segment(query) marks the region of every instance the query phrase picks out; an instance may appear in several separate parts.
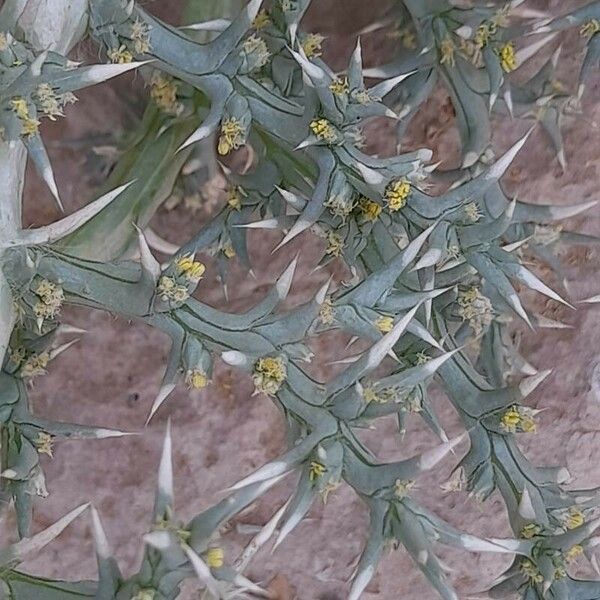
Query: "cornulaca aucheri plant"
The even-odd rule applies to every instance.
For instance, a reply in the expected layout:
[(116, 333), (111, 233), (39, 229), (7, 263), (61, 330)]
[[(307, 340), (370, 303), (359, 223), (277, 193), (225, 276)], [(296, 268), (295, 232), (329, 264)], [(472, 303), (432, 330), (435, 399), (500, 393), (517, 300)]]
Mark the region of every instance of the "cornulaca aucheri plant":
[[(172, 600), (186, 577), (197, 577), (203, 598), (262, 597), (266, 592), (242, 574), (257, 551), (273, 538), (276, 548), (305, 517), (313, 504), (343, 484), (352, 488), (369, 512), (370, 526), (348, 597), (360, 599), (386, 547), (404, 547), (442, 599), (458, 598), (435, 551), (439, 543), (462, 551), (510, 554), (514, 562), (487, 593), (494, 598), (599, 600), (600, 582), (572, 578), (570, 565), (582, 554), (596, 566), (599, 490), (571, 490), (566, 468), (537, 467), (519, 450), (518, 436), (536, 433), (536, 412), (527, 399), (550, 372), (537, 370), (521, 355), (510, 334), (519, 320), (533, 328), (563, 326), (525, 307), (517, 289), (527, 287), (563, 305), (573, 306), (526, 267), (532, 255), (562, 276), (558, 250), (565, 244), (596, 244), (595, 238), (564, 229), (560, 221), (589, 209), (594, 202), (557, 206), (526, 203), (506, 193), (500, 180), (529, 136), (498, 157), (491, 146), (492, 115), (527, 119), (544, 128), (554, 144), (558, 161), (566, 168), (561, 129), (564, 118), (579, 113), (579, 102), (600, 56), (600, 2), (553, 20), (518, 1), (460, 4), (446, 0), (399, 0), (369, 32), (395, 31), (398, 53), (391, 63), (363, 70), (360, 40), (344, 73), (334, 72), (322, 58), (322, 36), (301, 27), (310, 0), (231, 1), (190, 8), (198, 22), (178, 29), (159, 21), (132, 0), (43, 1), (6, 0), (0, 11), (0, 181), (0, 360), (1, 498), (15, 508), (21, 541), (0, 550), (0, 597), (16, 599)], [(125, 578), (114, 560), (97, 511), (90, 509), (98, 558), (98, 581), (63, 583), (27, 575), (17, 568), (25, 555), (44, 546), (87, 507), (79, 507), (46, 530), (31, 536), (30, 522), (35, 497), (48, 495), (39, 458), (64, 438), (105, 438), (126, 432), (41, 419), (31, 410), (27, 384), (45, 373), (79, 331), (60, 320), (63, 305), (83, 306), (137, 319), (169, 335), (172, 344), (163, 379), (149, 416), (153, 417), (179, 383), (198, 390), (210, 385), (215, 357), (248, 374), (257, 394), (266, 394), (281, 410), (289, 442), (285, 453), (234, 484), (223, 500), (184, 523), (175, 516), (171, 426), (167, 426), (156, 494), (139, 572)], [(60, 205), (60, 193), (39, 130), (41, 120), (62, 118), (79, 90), (136, 68), (147, 84), (149, 106), (96, 201), (48, 226), (25, 230), (20, 224), (25, 156), (29, 156)], [(250, 272), (247, 238), (251, 229), (282, 230), (278, 252), (303, 231), (324, 240), (320, 268), (338, 259), (351, 270), (352, 279), (337, 287), (330, 280), (307, 303), (282, 312), (297, 262), (293, 259), (263, 300), (243, 314), (228, 314), (193, 298), (205, 272), (202, 253), (214, 256), (224, 285), (234, 256)], [(395, 121), (400, 144), (408, 124), (439, 85), (450, 95), (460, 136), (460, 167), (441, 172), (427, 148), (383, 158), (365, 153), (361, 124), (376, 116)], [(466, 490), (482, 502), (497, 490), (504, 501), (514, 536), (483, 539), (456, 529), (418, 503), (412, 492), (419, 478), (466, 441), (469, 446), (446, 487)], [(191, 188), (217, 173), (227, 181), (224, 201), (206, 225), (181, 247), (170, 247), (148, 228), (150, 220), (175, 189)], [(361, 440), (356, 431), (390, 415), (397, 417), (400, 444), (409, 414), (417, 413), (440, 439), (439, 445), (404, 461), (380, 462)], [(295, 490), (238, 558), (226, 556), (218, 540), (225, 524), (286, 477), (295, 477)], [(578, 87), (572, 94), (557, 78), (558, 51), (524, 82), (513, 84), (509, 75), (567, 28), (578, 28), (586, 51)], [(304, 365), (311, 360), (310, 337), (340, 330), (368, 349), (342, 361), (345, 368), (327, 381), (314, 381)], [(449, 440), (429, 396), (431, 382), (438, 382), (464, 425), (464, 435)], [(73, 45), (87, 33), (101, 48), (107, 63), (83, 66), (66, 58)], [(247, 157), (244, 169), (225, 168), (220, 162), (240, 150)], [(155, 260), (153, 247), (171, 254), (166, 266)], [(195, 160), (203, 173), (183, 168)], [(430, 183), (445, 191), (431, 196)]]

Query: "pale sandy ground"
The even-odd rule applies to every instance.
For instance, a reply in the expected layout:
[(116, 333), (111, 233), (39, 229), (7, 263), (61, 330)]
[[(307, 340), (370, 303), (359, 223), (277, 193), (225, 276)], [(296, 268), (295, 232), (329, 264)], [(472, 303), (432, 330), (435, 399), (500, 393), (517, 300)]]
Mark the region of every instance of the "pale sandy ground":
[[(146, 430), (142, 427), (159, 384), (168, 350), (167, 340), (149, 328), (95, 312), (69, 308), (64, 314), (65, 320), (88, 330), (75, 349), (56, 359), (48, 376), (38, 381), (32, 395), (37, 412), (53, 418), (139, 431), (142, 435), (118, 440), (58, 443), (53, 461), (43, 458), (51, 497), (36, 504), (35, 527), (45, 527), (72, 506), (92, 500), (99, 510), (123, 571), (130, 572), (137, 564), (141, 553), (140, 537), (147, 529), (160, 446), (167, 417), (172, 417), (179, 516), (185, 520), (222, 497), (221, 491), (283, 449), (283, 430), (277, 411), (265, 397), (251, 397), (251, 382), (221, 364), (210, 389), (196, 395), (179, 388)], [(548, 316), (561, 317), (574, 328), (525, 336), (524, 352), (539, 369), (554, 368), (554, 373), (531, 399), (533, 405), (543, 409), (540, 432), (526, 447), (530, 459), (540, 464), (568, 464), (577, 486), (600, 485), (600, 368), (600, 309), (562, 310), (531, 298)], [(263, 550), (248, 572), (253, 579), (266, 583), (276, 576), (281, 600), (341, 600), (365, 535), (366, 513), (359, 500), (348, 489), (339, 489), (325, 506), (319, 504), (273, 556)], [(507, 185), (528, 202), (573, 203), (595, 198), (599, 180), (598, 130), (589, 123), (600, 118), (597, 81), (589, 90), (584, 107), (585, 117), (568, 123), (565, 130), (569, 170), (563, 176), (544, 137), (536, 132), (507, 175)], [(239, 269), (230, 283), (230, 308), (233, 312), (260, 299), (293, 255), (300, 250), (300, 266), (289, 302), (290, 307), (308, 298), (328, 274), (309, 274), (319, 255), (308, 236), (291, 243), (288, 253), (269, 255), (277, 237), (260, 235), (251, 240), (257, 280), (245, 278)], [(69, 118), (46, 129), (47, 140), (73, 140), (114, 132), (131, 125), (131, 98), (126, 81), (81, 93), (81, 102), (69, 111)], [(418, 496), (444, 518), (472, 533), (501, 535), (509, 532), (501, 502), (495, 497), (480, 507), (462, 493), (443, 495), (437, 488), (454, 466), (451, 459), (422, 484)], [(330, 35), (328, 49), (337, 68), (343, 66), (351, 50), (355, 32), (383, 9), (386, 3), (322, 0), (311, 16), (312, 27)], [(90, 526), (84, 518), (74, 525), (39, 557), (25, 565), (33, 573), (77, 579), (96, 575)], [(364, 598), (368, 600), (424, 600), (436, 597), (403, 550), (386, 556)], [(93, 194), (84, 160), (93, 141), (86, 139), (82, 145), (55, 145), (51, 151), (67, 209), (74, 209)], [(445, 99), (441, 95), (428, 104), (421, 117), (411, 128), (407, 147), (425, 145), (435, 149), (434, 160), (451, 160), (456, 144), (451, 122), (439, 109)], [(482, 588), (503, 569), (503, 559), (441, 551), (462, 598)], [(403, 444), (399, 445), (392, 423), (382, 423), (366, 437), (371, 448), (382, 458), (409, 456), (436, 443), (432, 435), (415, 419)], [(600, 293), (598, 249), (566, 251), (571, 295), (574, 300)], [(158, 216), (157, 229), (174, 242), (197, 230), (204, 215), (192, 217), (181, 208)], [(34, 225), (57, 217), (45, 190), (34, 178), (27, 185), (27, 220)], [(289, 482), (235, 520), (235, 524), (262, 524), (285, 499)], [(385, 122), (371, 126), (372, 149), (390, 152), (393, 147), (392, 129)], [(577, 35), (569, 35), (562, 67), (568, 82), (580, 60)], [(201, 299), (222, 307), (223, 293), (214, 280), (214, 267), (201, 285)], [(600, 234), (600, 212), (598, 207), (571, 224), (588, 233)], [(527, 126), (504, 122), (496, 143), (500, 149), (516, 139)], [(382, 48), (370, 38), (365, 40), (367, 62), (388, 51), (392, 43), (385, 41)], [(459, 431), (453, 411), (440, 399), (441, 415), (450, 434)], [(231, 554), (249, 539), (235, 531), (227, 536), (227, 554)], [(319, 340), (315, 348), (331, 357), (337, 348), (332, 340)], [(552, 1), (536, 5), (555, 12), (567, 9), (566, 2)], [(156, 13), (173, 14), (163, 4)], [(192, 585), (185, 596), (198, 597)], [(318, 373), (326, 378), (326, 367)]]

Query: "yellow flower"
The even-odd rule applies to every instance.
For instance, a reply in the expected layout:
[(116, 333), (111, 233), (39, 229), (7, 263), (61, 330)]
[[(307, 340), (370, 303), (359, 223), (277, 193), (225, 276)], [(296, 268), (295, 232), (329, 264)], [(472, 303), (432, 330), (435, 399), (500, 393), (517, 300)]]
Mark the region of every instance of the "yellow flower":
[(245, 143), (245, 130), (241, 123), (234, 117), (223, 120), (221, 124), (221, 133), (218, 144), (218, 153), (221, 155), (226, 155), (233, 150), (236, 150)]
[(46, 372), (46, 368), (50, 360), (50, 356), (48, 352), (45, 351), (38, 354), (33, 354), (27, 358), (20, 371), (21, 376), (25, 378), (33, 378), (40, 375), (44, 375)]
[(403, 480), (397, 479), (394, 486), (394, 494), (398, 499), (402, 499), (409, 495), (410, 491), (415, 488), (416, 482), (412, 480)]
[(538, 570), (536, 566), (528, 559), (521, 560), (520, 568), (521, 572), (533, 583), (539, 583), (543, 582), (544, 578), (542, 574)]
[(189, 298), (189, 292), (186, 286), (178, 285), (173, 278), (166, 276), (161, 276), (158, 283), (157, 292), (163, 301), (169, 301), (182, 302)]
[(25, 360), (26, 356), (26, 352), (25, 347), (21, 346), (17, 348), (10, 348), (8, 349), (10, 359), (14, 364), (18, 366)]
[(253, 59), (252, 64), (253, 69), (259, 69), (268, 63), (270, 57), (270, 53), (264, 39), (255, 35), (248, 37), (243, 44), (243, 49), (247, 55), (252, 55)]
[(326, 325), (329, 325), (333, 323), (335, 315), (333, 304), (331, 298), (327, 297), (322, 304), (319, 311), (319, 317), (322, 323)]
[(138, 593), (130, 600), (154, 600), (156, 592), (154, 589), (145, 588), (138, 591)]
[(226, 196), (226, 200), (228, 205), (232, 208), (236, 210), (240, 210), (241, 206), (241, 187), (233, 185), (228, 188)]
[(222, 548), (218, 547), (214, 547), (207, 550), (206, 556), (206, 564), (211, 568), (219, 568), (223, 566), (224, 562), (224, 552)]
[(512, 71), (516, 69), (518, 65), (517, 64), (515, 51), (514, 44), (511, 42), (505, 44), (500, 48), (499, 53), (500, 60), (502, 69), (507, 73)]
[(302, 42), (302, 47), (307, 58), (311, 59), (321, 56), (322, 52), (322, 44), (325, 39), (325, 37), (319, 34), (312, 33), (307, 35), (305, 39)]
[(265, 9), (261, 9), (252, 22), (252, 26), (255, 30), (259, 31), (266, 28), (271, 24), (271, 20), (268, 13)]
[(585, 38), (589, 39), (599, 32), (600, 32), (600, 20), (596, 19), (597, 18), (592, 18), (583, 25), (580, 30), (580, 35)]
[(182, 111), (184, 107), (177, 99), (177, 83), (171, 78), (157, 71), (152, 76), (151, 80), (150, 95), (158, 107), (166, 113), (174, 115), (179, 115)]
[(520, 537), (527, 539), (531, 539), (534, 537), (539, 535), (541, 531), (541, 527), (535, 523), (529, 523), (522, 528), (520, 533)]
[(51, 458), (53, 458), (53, 436), (45, 432), (39, 432), (35, 443), (39, 454), (45, 454)]
[(565, 554), (565, 558), (566, 562), (573, 562), (583, 554), (583, 547), (578, 544), (571, 547)]
[(279, 357), (262, 357), (254, 364), (253, 381), (256, 393), (262, 392), (268, 395), (275, 395), (287, 377), (287, 369), (283, 360)]
[(325, 466), (321, 463), (316, 461), (310, 461), (309, 477), (310, 481), (314, 481), (319, 478), (323, 476), (327, 470)]
[(364, 219), (371, 222), (376, 221), (382, 211), (382, 207), (376, 202), (365, 197), (362, 197), (359, 201), (358, 205), (361, 213)]
[(468, 321), (470, 326), (478, 336), (482, 331), (489, 326), (493, 318), (493, 311), (491, 301), (487, 297), (482, 294), (476, 286), (472, 286), (466, 290), (460, 292), (458, 296), (457, 302), (459, 306), (458, 311), (459, 316), (461, 316), (463, 320)]
[(481, 216), (482, 216), (477, 203), (475, 202), (469, 202), (464, 208), (467, 218), (471, 221), (475, 223), (480, 220)]
[(310, 128), (313, 134), (320, 140), (330, 144), (334, 143), (337, 139), (337, 133), (335, 129), (327, 119), (322, 118), (314, 120), (310, 123)]
[(439, 48), (440, 52), (440, 64), (447, 64), (454, 67), (456, 63), (455, 58), (455, 47), (454, 43), (450, 37), (446, 37), (441, 43)]
[(475, 34), (474, 39), (474, 43), (477, 48), (481, 49), (487, 45), (491, 37), (495, 35), (497, 31), (497, 25), (494, 23), (482, 23), (478, 28)]
[(236, 255), (235, 248), (234, 250), (233, 246), (231, 242), (226, 244), (223, 248), (223, 254), (229, 259), (234, 258)]
[(431, 360), (431, 356), (429, 356), (424, 350), (419, 352), (416, 355), (416, 365), (419, 366), (427, 363)]
[(108, 50), (107, 55), (111, 62), (119, 64), (125, 64), (133, 62), (133, 56), (131, 52), (127, 49), (125, 45), (121, 45), (118, 49), (112, 49)]
[(185, 377), (185, 382), (189, 389), (201, 389), (205, 387), (209, 384), (209, 380), (207, 374), (203, 370), (199, 369), (195, 369), (191, 370), (188, 370)]
[(585, 520), (585, 516), (581, 510), (577, 507), (572, 507), (569, 512), (565, 520), (565, 526), (570, 530), (577, 528), (584, 524)]
[(34, 291), (40, 299), (34, 306), (34, 312), (38, 318), (53, 318), (59, 313), (64, 301), (64, 293), (61, 286), (47, 280), (43, 279), (37, 286)]
[(392, 330), (394, 325), (394, 321), (392, 317), (388, 316), (380, 316), (375, 323), (376, 328), (383, 334), (388, 333)]
[(55, 93), (52, 87), (47, 83), (41, 83), (36, 90), (36, 97), (38, 101), (38, 105), (42, 112), (51, 120), (56, 120), (56, 117), (64, 116), (61, 106), (60, 99)]
[(391, 182), (388, 186), (385, 192), (385, 197), (390, 211), (395, 212), (403, 208), (406, 204), (411, 191), (411, 185), (405, 178)]
[(138, 54), (148, 53), (151, 49), (149, 38), (149, 28), (146, 23), (138, 19), (131, 25), (131, 38), (134, 44), (134, 51)]
[(343, 77), (344, 78), (335, 78), (329, 86), (330, 91), (334, 94), (339, 96), (347, 94), (349, 90), (349, 86), (347, 78)]
[(202, 277), (206, 269), (205, 265), (199, 261), (195, 261), (192, 255), (186, 255), (179, 258), (175, 263), (176, 268), (179, 274), (184, 276), (185, 280), (196, 284)]
[(517, 428), (521, 421), (521, 417), (519, 411), (514, 407), (512, 407), (503, 414), (501, 420), (501, 426), (505, 431), (510, 432), (515, 432)]
[(327, 247), (325, 251), (327, 255), (338, 257), (342, 256), (344, 245), (344, 241), (342, 237), (334, 232), (330, 231), (327, 237)]
[(25, 119), (29, 117), (29, 111), (27, 103), (24, 98), (14, 98), (11, 102), (12, 107), (14, 111), (20, 119)]
[(29, 137), (38, 133), (40, 121), (31, 117), (29, 113), (29, 108), (27, 102), (24, 98), (16, 98), (11, 101), (13, 109), (20, 121), (21, 125), (21, 135)]

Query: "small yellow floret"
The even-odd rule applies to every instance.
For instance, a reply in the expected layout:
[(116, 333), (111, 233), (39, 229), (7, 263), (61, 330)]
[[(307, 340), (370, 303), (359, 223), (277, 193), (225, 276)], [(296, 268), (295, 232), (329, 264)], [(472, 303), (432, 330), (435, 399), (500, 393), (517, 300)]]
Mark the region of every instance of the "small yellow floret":
[(388, 316), (381, 316), (376, 320), (375, 325), (378, 330), (383, 334), (388, 333), (393, 329), (394, 325), (394, 321), (392, 317)]
[(255, 393), (263, 392), (268, 395), (275, 395), (287, 377), (287, 370), (284, 361), (279, 357), (262, 357), (254, 365), (253, 381), (255, 388)]
[(311, 461), (310, 465), (309, 476), (310, 481), (313, 481), (323, 476), (327, 470), (325, 466), (321, 463), (316, 461)]
[(316, 58), (321, 56), (322, 52), (322, 44), (325, 39), (325, 37), (319, 34), (312, 33), (307, 35), (305, 39), (302, 42), (302, 47), (307, 58)]
[(45, 432), (39, 432), (35, 443), (39, 454), (45, 454), (51, 458), (53, 458), (53, 436)]
[(322, 118), (313, 120), (310, 124), (310, 128), (313, 134), (320, 140), (330, 144), (334, 143), (337, 139), (337, 133), (335, 129), (327, 119)]
[(502, 69), (507, 73), (512, 71), (516, 69), (518, 65), (517, 64), (515, 49), (514, 44), (511, 42), (505, 44), (500, 48), (499, 52), (499, 56), (501, 64)]
[(245, 130), (241, 123), (237, 119), (232, 117), (222, 121), (221, 126), (221, 133), (218, 144), (218, 153), (221, 155), (228, 155), (232, 150), (236, 150), (245, 143)]
[(127, 64), (133, 62), (133, 56), (131, 52), (127, 49), (125, 45), (121, 45), (118, 49), (112, 49), (108, 50), (107, 55), (112, 63), (121, 64)]
[(213, 547), (208, 550), (206, 554), (206, 564), (211, 568), (219, 568), (223, 566), (224, 562), (224, 552), (222, 548), (218, 547)]
[(411, 184), (405, 178), (391, 182), (388, 186), (385, 192), (385, 197), (389, 210), (395, 212), (403, 208), (406, 204), (411, 191)]

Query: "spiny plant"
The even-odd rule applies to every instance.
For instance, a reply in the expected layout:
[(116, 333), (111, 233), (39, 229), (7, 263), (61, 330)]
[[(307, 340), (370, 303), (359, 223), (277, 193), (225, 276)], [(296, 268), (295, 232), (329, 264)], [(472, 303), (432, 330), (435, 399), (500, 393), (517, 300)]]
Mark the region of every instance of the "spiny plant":
[[(600, 2), (555, 20), (522, 6), (523, 2), (458, 4), (445, 0), (397, 1), (386, 19), (368, 28), (378, 36), (391, 23), (399, 39), (397, 59), (387, 65), (363, 70), (360, 40), (344, 73), (335, 73), (322, 58), (322, 35), (301, 28), (310, 0), (207, 3), (197, 23), (178, 29), (159, 21), (132, 0), (57, 1), (51, 10), (40, 0), (6, 0), (0, 12), (0, 175), (4, 184), (0, 214), (0, 398), (2, 501), (15, 507), (20, 541), (0, 551), (0, 595), (5, 598), (167, 600), (179, 597), (182, 581), (196, 575), (204, 598), (268, 597), (268, 593), (242, 574), (253, 557), (274, 536), (276, 548), (304, 518), (314, 503), (345, 483), (363, 500), (371, 523), (348, 598), (361, 598), (386, 547), (404, 547), (442, 598), (458, 598), (435, 551), (439, 543), (464, 551), (511, 554), (515, 560), (487, 593), (494, 598), (600, 600), (600, 582), (574, 579), (569, 565), (583, 553), (596, 568), (599, 491), (570, 489), (567, 469), (534, 466), (520, 450), (517, 436), (536, 432), (536, 411), (527, 399), (546, 377), (521, 356), (510, 334), (518, 319), (533, 328), (563, 325), (524, 307), (516, 283), (572, 308), (525, 265), (533, 255), (563, 277), (557, 251), (561, 244), (594, 244), (597, 239), (565, 230), (558, 222), (592, 207), (593, 201), (562, 207), (526, 203), (506, 193), (500, 180), (529, 136), (497, 158), (491, 148), (492, 113), (530, 119), (544, 127), (555, 144), (558, 160), (566, 167), (561, 128), (564, 115), (575, 114), (600, 50)], [(184, 523), (175, 517), (171, 428), (167, 427), (154, 507), (139, 571), (126, 577), (113, 559), (97, 510), (91, 510), (98, 562), (98, 581), (63, 583), (24, 574), (17, 567), (27, 553), (43, 547), (86, 507), (80, 507), (46, 530), (29, 537), (34, 497), (47, 495), (39, 454), (49, 454), (57, 438), (107, 438), (124, 432), (41, 419), (31, 410), (27, 384), (50, 368), (52, 359), (71, 345), (64, 338), (81, 332), (60, 321), (63, 305), (84, 306), (139, 320), (169, 335), (172, 344), (162, 383), (148, 418), (152, 418), (180, 382), (195, 390), (209, 386), (215, 357), (249, 375), (257, 393), (270, 397), (281, 410), (289, 444), (284, 453), (233, 485), (224, 499)], [(77, 90), (136, 68), (144, 78), (151, 99), (142, 121), (115, 167), (100, 198), (45, 228), (23, 229), (21, 222), (23, 176), (27, 152), (60, 205), (60, 195), (39, 130), (40, 120), (60, 118)], [(229, 314), (192, 297), (206, 270), (200, 253), (215, 255), (223, 283), (233, 256), (250, 271), (247, 237), (252, 229), (282, 230), (278, 251), (304, 231), (325, 240), (319, 268), (339, 259), (351, 270), (352, 279), (337, 287), (330, 280), (307, 303), (282, 312), (297, 266), (294, 258), (262, 301), (243, 314)], [(461, 144), (460, 168), (439, 172), (428, 148), (383, 158), (365, 153), (361, 124), (375, 116), (395, 120), (400, 142), (407, 126), (440, 83), (453, 101)], [(497, 491), (504, 501), (514, 537), (485, 539), (460, 531), (421, 505), (411, 493), (419, 479), (465, 440), (470, 444), (448, 485), (484, 501)], [(176, 186), (198, 185), (183, 167), (195, 161), (228, 181), (222, 208), (186, 244), (172, 249), (148, 229), (149, 221)], [(403, 461), (381, 462), (362, 441), (358, 431), (389, 415), (397, 417), (400, 444), (409, 413), (418, 414), (440, 439), (440, 445)], [(292, 473), (296, 482), (293, 493), (236, 559), (224, 555), (219, 539), (227, 522)], [(588, 50), (574, 94), (556, 79), (559, 51), (524, 83), (513, 84), (509, 75), (567, 27), (578, 27)], [(302, 365), (312, 359), (310, 337), (340, 330), (369, 348), (341, 361), (344, 369), (325, 381), (315, 381)], [(464, 426), (464, 435), (449, 440), (429, 395), (433, 380), (440, 384)], [(86, 32), (105, 53), (108, 64), (81, 66), (65, 57)], [(224, 167), (217, 159), (246, 151), (243, 169)], [(161, 266), (150, 248), (167, 249), (171, 259)], [(437, 196), (428, 193), (430, 182), (447, 184)]]

